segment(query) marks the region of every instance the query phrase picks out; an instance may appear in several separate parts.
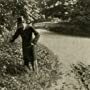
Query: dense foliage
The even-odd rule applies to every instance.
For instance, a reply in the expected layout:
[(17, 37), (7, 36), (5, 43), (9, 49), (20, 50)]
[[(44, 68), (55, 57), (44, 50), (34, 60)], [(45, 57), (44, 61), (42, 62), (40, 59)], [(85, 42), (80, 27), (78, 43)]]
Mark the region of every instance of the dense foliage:
[(63, 20), (66, 20), (75, 18), (75, 17), (83, 15), (84, 16), (87, 14), (89, 14), (90, 6), (90, 1), (88, 0), (82, 1), (84, 0), (52, 0), (54, 1), (50, 0), (39, 0), (39, 5), (40, 3), (39, 7), (41, 8), (41, 13), (45, 15), (46, 18), (51, 17), (57, 17)]
[(2, 31), (6, 28), (8, 30), (13, 30), (16, 23), (16, 18), (19, 16), (23, 16), (25, 20), (29, 23), (33, 23), (46, 20), (50, 18), (50, 19), (54, 18), (58, 18), (63, 20), (67, 20), (81, 26), (82, 30), (84, 27), (82, 26), (84, 26), (88, 27), (90, 23), (90, 1), (88, 0), (82, 1), (84, 0), (52, 0), (54, 1), (50, 0), (37, 0), (39, 1), (33, 0), (7, 0), (9, 1), (5, 0), (1, 0), (0, 3), (0, 33), (2, 33)]
[(75, 5), (75, 10), (73, 12), (72, 16), (72, 20), (75, 24), (79, 25), (81, 29), (85, 30), (89, 30), (90, 26), (90, 1), (88, 0), (82, 1), (84, 0), (78, 0), (76, 7)]
[(0, 47), (3, 47), (1, 48), (0, 49), (0, 90), (4, 90), (2, 89), (9, 90), (39, 90), (49, 87), (53, 84), (55, 84), (56, 81), (59, 77), (59, 69), (60, 63), (59, 65), (58, 60), (56, 56), (46, 47), (40, 44), (39, 43), (36, 47), (36, 55), (38, 62), (38, 73), (40, 74), (37, 74), (31, 70), (30, 73), (27, 73), (23, 65), (22, 54), (21, 45), (18, 43), (17, 45), (16, 41), (13, 45), (13, 46), (10, 44), (5, 42), (0, 45)]
[(77, 79), (78, 83), (80, 86), (80, 90), (85, 89), (86, 90), (90, 90), (90, 65), (85, 65), (85, 64), (81, 62), (77, 64), (73, 64), (71, 65), (73, 73), (75, 74), (75, 78)]
[[(38, 0), (40, 1), (39, 4), (40, 4), (39, 7), (41, 8), (40, 11), (41, 14), (44, 15), (44, 18), (50, 20), (52, 20), (54, 18), (58, 18), (57, 22), (58, 21), (60, 21), (64, 22), (62, 21), (69, 22), (71, 24), (77, 25), (75, 26), (82, 30), (88, 30), (89, 32), (90, 24), (90, 0), (52, 0), (54, 1), (50, 0)], [(65, 27), (65, 22), (64, 25)]]
[(38, 9), (36, 4), (38, 4), (33, 0), (0, 0), (0, 30), (1, 34), (4, 28), (5, 30), (5, 28), (9, 30), (12, 30), (16, 23), (16, 18), (19, 16), (25, 17), (24, 18), (28, 23), (30, 23), (38, 19), (39, 17), (40, 19), (40, 15), (37, 13), (39, 13), (39, 9)]
[(65, 20), (69, 19), (71, 14), (74, 9), (74, 5), (76, 4), (76, 0), (52, 0), (54, 1), (50, 0), (40, 0), (42, 1), (39, 0), (41, 4), (40, 6), (41, 10), (41, 13), (45, 15), (46, 18), (51, 17), (57, 17), (63, 20)]

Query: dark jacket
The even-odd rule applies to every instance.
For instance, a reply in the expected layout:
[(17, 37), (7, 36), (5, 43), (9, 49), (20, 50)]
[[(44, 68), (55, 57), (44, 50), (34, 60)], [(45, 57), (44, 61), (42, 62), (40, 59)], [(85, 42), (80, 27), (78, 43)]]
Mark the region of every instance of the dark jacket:
[[(25, 47), (27, 47), (31, 45), (31, 43), (36, 44), (40, 36), (38, 32), (32, 27), (28, 25), (25, 27), (25, 30), (23, 26), (18, 28), (13, 36), (11, 40), (11, 42), (15, 42), (13, 41), (20, 35), (22, 39), (22, 45), (23, 49)], [(33, 32), (34, 34), (35, 37), (33, 39)]]

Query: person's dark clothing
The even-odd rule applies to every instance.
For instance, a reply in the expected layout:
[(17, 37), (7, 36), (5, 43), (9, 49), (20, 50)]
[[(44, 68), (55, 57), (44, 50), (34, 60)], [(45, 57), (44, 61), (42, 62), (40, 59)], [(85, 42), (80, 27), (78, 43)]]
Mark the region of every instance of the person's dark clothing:
[[(40, 35), (39, 34), (37, 31), (30, 26), (26, 26), (25, 30), (24, 27), (22, 27), (18, 28), (14, 35), (15, 36), (13, 36), (11, 41), (13, 42), (19, 35), (22, 37), (22, 46), (23, 48), (26, 47), (30, 46), (32, 42), (33, 43), (36, 44), (38, 40)], [(33, 39), (32, 35), (34, 32), (35, 38)], [(24, 29), (24, 30), (23, 31), (23, 29)]]
[(35, 55), (34, 57), (35, 53), (34, 55), (35, 51), (34, 53), (34, 47), (35, 46), (31, 45), (28, 47), (23, 48), (23, 55), (24, 65), (26, 65), (29, 69), (29, 62), (31, 63), (33, 70), (35, 69), (33, 68), (34, 66)]
[[(11, 42), (12, 42), (20, 35), (22, 39), (22, 47), (23, 53), (24, 65), (26, 65), (29, 69), (29, 62), (30, 62), (34, 70), (34, 59), (35, 61), (34, 52), (34, 46), (32, 45), (33, 44), (31, 43), (36, 44), (38, 40), (40, 35), (39, 34), (37, 31), (30, 26), (29, 25), (25, 27), (25, 30), (23, 26), (18, 28), (12, 38)], [(33, 39), (33, 32), (35, 36)]]

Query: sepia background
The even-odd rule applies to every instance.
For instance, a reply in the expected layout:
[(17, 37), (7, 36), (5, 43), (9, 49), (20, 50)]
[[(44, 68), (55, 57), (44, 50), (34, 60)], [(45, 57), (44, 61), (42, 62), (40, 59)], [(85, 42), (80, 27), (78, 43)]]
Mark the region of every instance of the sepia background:
[[(0, 0), (0, 90), (90, 90), (90, 0)], [(40, 38), (36, 46), (35, 51), (35, 55), (37, 60), (38, 66), (38, 76), (35, 71), (34, 73), (32, 70), (28, 73), (26, 72), (24, 67), (23, 66), (22, 51), (21, 46), (22, 48), (22, 41), (20, 37), (12, 44), (8, 42), (16, 30), (16, 19), (20, 16), (22, 16), (23, 20), (23, 22), (25, 22), (29, 24), (35, 28), (40, 34)]]

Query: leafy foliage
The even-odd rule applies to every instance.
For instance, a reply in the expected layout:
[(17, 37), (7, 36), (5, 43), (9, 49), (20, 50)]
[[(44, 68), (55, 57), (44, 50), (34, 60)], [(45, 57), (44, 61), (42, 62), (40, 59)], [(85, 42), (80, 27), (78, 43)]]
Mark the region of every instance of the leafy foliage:
[(69, 18), (71, 13), (74, 8), (74, 6), (76, 3), (76, 1), (74, 0), (52, 0), (54, 1), (50, 0), (45, 0), (47, 1), (43, 0), (41, 3), (41, 8), (42, 6), (41, 13), (45, 15), (46, 18), (50, 17), (49, 16), (53, 17), (57, 17), (61, 19), (66, 20)]
[(37, 7), (37, 3), (33, 0), (0, 0), (0, 29), (1, 33), (5, 28), (8, 30), (13, 30), (15, 26), (16, 22), (16, 18), (19, 16), (25, 17), (24, 18), (28, 23), (30, 23), (40, 18), (39, 9)]
[(63, 20), (68, 20), (74, 22), (74, 24), (80, 25), (82, 29), (84, 29), (82, 28), (87, 29), (85, 28), (83, 27), (87, 27), (90, 26), (89, 23), (90, 25), (90, 1), (88, 0), (82, 1), (84, 0), (52, 0), (54, 1), (50, 0), (41, 0), (43, 1), (39, 0), (41, 2), (39, 2), (41, 5), (40, 4), (41, 12), (44, 16), (45, 14), (45, 18), (51, 17), (55, 17), (59, 18)]
[(75, 23), (80, 25), (82, 29), (87, 29), (85, 28), (90, 26), (90, 1), (88, 0), (84, 1), (82, 0), (78, 0), (77, 4), (75, 5), (75, 9), (72, 13), (72, 17), (71, 15), (72, 19), (72, 21), (76, 22)]
[(40, 90), (40, 89), (49, 87), (53, 84), (52, 83), (56, 82), (56, 81), (59, 77), (59, 67), (60, 63), (58, 61), (57, 57), (46, 47), (40, 44), (39, 43), (36, 47), (36, 55), (38, 62), (39, 73), (38, 77), (37, 74), (33, 72), (32, 71), (31, 69), (30, 73), (27, 73), (23, 65), (22, 55), (22, 51), (20, 50), (21, 46), (21, 44), (17, 42), (16, 42), (12, 45), (6, 42), (5, 42), (1, 44), (0, 43), (0, 47), (3, 47), (1, 48), (0, 49), (0, 73), (1, 71), (0, 76), (0, 89), (13, 90), (22, 90), (20, 89), (29, 90)]
[(70, 22), (74, 24), (78, 27), (83, 30), (89, 30), (90, 26), (90, 1), (88, 0), (52, 0), (54, 1), (50, 0), (39, 0), (40, 5), (39, 5), (41, 9), (41, 14), (44, 15), (45, 15), (45, 19), (51, 19), (52, 21), (52, 18), (56, 18), (66, 21)]
[(75, 78), (79, 81), (78, 82), (81, 86), (81, 90), (82, 90), (83, 86), (86, 90), (90, 90), (90, 86), (89, 88), (90, 82), (90, 66), (89, 65), (85, 65), (85, 64), (81, 62), (75, 65), (74, 63), (72, 66), (73, 73), (75, 74)]

